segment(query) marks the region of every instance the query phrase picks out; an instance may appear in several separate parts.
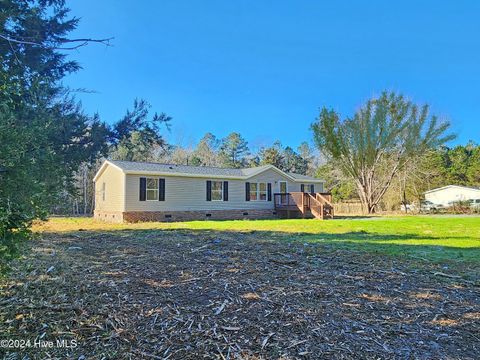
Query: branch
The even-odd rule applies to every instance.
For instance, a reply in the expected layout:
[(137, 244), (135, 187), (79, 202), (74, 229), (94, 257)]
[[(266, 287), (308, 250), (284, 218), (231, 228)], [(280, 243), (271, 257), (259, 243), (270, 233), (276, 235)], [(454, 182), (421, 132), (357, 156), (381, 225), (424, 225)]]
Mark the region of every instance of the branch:
[(74, 50), (87, 45), (90, 43), (100, 43), (106, 46), (110, 46), (110, 40), (114, 39), (113, 37), (102, 39), (81, 38), (77, 39), (67, 39), (63, 38), (57, 39), (57, 42), (61, 44), (72, 43), (81, 43), (74, 46), (69, 47), (53, 46), (49, 46), (41, 42), (36, 42), (17, 39), (7, 36), (0, 34), (0, 38), (5, 40), (11, 43), (15, 43), (19, 44), (36, 46), (53, 49), (60, 50)]
[(90, 43), (99, 43), (106, 46), (111, 46), (109, 41), (114, 39), (114, 37), (109, 37), (111, 38), (99, 39), (84, 38), (74, 39), (67, 39), (61, 38), (63, 39), (58, 39), (59, 42), (64, 44), (65, 43), (76, 43), (80, 42), (81, 44), (72, 47), (62, 48), (58, 48), (56, 49), (71, 50), (76, 49), (83, 46), (87, 45)]
[(386, 192), (390, 186), (395, 176), (399, 170), (400, 169), (408, 162), (408, 159), (404, 159), (402, 163), (402, 157), (399, 154), (399, 158), (397, 159), (397, 163), (393, 166), (392, 170), (387, 178), (386, 182), (382, 185), (379, 185), (376, 190), (375, 188), (375, 193), (379, 190), (380, 190), (376, 197), (375, 201), (375, 205), (379, 203)]

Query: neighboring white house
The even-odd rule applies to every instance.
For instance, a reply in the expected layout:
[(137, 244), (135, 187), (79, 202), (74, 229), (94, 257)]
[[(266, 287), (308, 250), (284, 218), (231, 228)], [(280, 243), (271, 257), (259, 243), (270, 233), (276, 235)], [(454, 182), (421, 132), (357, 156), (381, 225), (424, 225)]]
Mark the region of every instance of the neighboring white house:
[(480, 199), (480, 189), (478, 188), (454, 185), (450, 185), (438, 188), (425, 192), (425, 200), (430, 201), (435, 204), (439, 204), (445, 206), (451, 205), (452, 202), (464, 201), (474, 199)]
[(323, 201), (324, 181), (308, 176), (285, 172), (271, 165), (240, 169), (235, 169), (121, 161), (105, 161), (94, 178), (95, 186), (95, 218), (117, 222), (125, 221), (129, 222), (150, 220), (165, 221), (203, 219), (254, 219), (275, 217), (279, 207), (286, 208), (292, 206), (299, 209), (304, 216), (306, 210), (318, 215), (317, 202)]

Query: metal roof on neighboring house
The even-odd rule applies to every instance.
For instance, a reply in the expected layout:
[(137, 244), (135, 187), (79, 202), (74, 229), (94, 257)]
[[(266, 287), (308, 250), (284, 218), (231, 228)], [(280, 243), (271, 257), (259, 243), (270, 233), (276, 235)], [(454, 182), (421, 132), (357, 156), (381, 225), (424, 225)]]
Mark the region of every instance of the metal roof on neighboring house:
[(94, 180), (99, 176), (107, 164), (112, 164), (126, 173), (169, 174), (180, 176), (192, 176), (207, 177), (212, 176), (216, 177), (247, 178), (258, 174), (269, 169), (274, 169), (295, 181), (303, 181), (322, 182), (323, 180), (317, 179), (309, 176), (293, 173), (284, 172), (272, 165), (266, 165), (257, 167), (236, 169), (234, 168), (226, 168), (202, 166), (179, 165), (173, 164), (166, 164), (150, 162), (140, 162), (111, 160), (107, 160), (102, 166), (95, 177)]
[(480, 188), (476, 187), (467, 186), (459, 185), (449, 185), (429, 190), (425, 192), (425, 194), (434, 192), (454, 187), (459, 188), (465, 189), (472, 190), (480, 191)]

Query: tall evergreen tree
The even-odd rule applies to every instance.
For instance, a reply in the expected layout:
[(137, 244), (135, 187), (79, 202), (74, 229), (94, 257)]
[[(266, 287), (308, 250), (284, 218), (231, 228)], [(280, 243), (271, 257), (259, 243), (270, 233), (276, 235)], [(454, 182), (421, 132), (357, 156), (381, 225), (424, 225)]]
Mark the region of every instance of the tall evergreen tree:
[(239, 168), (245, 165), (246, 160), (245, 157), (249, 154), (249, 150), (247, 141), (237, 132), (233, 132), (223, 139), (222, 140), (220, 148), (220, 156), (222, 160), (223, 165), (227, 167)]
[(320, 165), (321, 161), (315, 154), (315, 150), (306, 142), (302, 142), (297, 149), (299, 155), (306, 163), (306, 167), (305, 174), (311, 176), (315, 176), (317, 170)]
[(2, 0), (0, 8), (0, 78), (2, 84), (0, 88), (0, 178), (0, 269), (5, 265), (1, 261), (14, 253), (19, 238), (24, 236), (32, 219), (44, 216), (49, 208), (56, 202), (61, 191), (74, 192), (73, 176), (82, 162), (91, 160), (105, 152), (107, 128), (97, 117), (87, 117), (61, 86), (60, 81), (64, 76), (81, 68), (76, 62), (67, 59), (66, 50), (79, 47), (90, 41), (89, 39), (69, 39), (68, 35), (78, 25), (78, 19), (70, 17), (64, 1)]
[(171, 118), (164, 113), (159, 114), (155, 113), (152, 117), (149, 116), (150, 104), (144, 100), (135, 99), (132, 111), (127, 110), (126, 115), (113, 125), (111, 133), (111, 157), (116, 160), (141, 161), (151, 161), (155, 159), (159, 149), (167, 152), (167, 143), (162, 133), (164, 127), (169, 129)]
[(205, 134), (199, 142), (196, 148), (195, 148), (193, 156), (195, 165), (200, 166), (219, 166), (220, 164), (219, 157), (218, 153), (220, 144), (219, 140), (210, 132)]
[(263, 148), (260, 150), (259, 155), (260, 161), (260, 165), (273, 165), (281, 169), (283, 168), (283, 160), (284, 162), (283, 153), (283, 148), (280, 142), (276, 141), (271, 147)]
[(271, 164), (284, 171), (297, 173), (300, 174), (306, 174), (307, 169), (308, 165), (308, 161), (290, 147), (288, 146), (284, 148), (280, 142), (276, 141), (271, 147), (263, 148), (259, 151), (260, 164), (262, 165)]
[(471, 185), (476, 186), (480, 186), (480, 146), (472, 143), (471, 145), (469, 167), (467, 170), (467, 174), (468, 184)]
[(306, 174), (307, 168), (307, 160), (303, 159), (299, 154), (294, 151), (291, 147), (287, 146), (283, 152), (283, 170), (289, 172), (300, 174)]

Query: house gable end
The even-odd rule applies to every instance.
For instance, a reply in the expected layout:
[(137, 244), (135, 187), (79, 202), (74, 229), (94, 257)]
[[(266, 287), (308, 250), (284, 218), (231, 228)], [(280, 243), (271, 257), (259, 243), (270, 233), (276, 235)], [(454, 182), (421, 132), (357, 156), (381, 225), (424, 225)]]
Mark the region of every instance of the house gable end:
[(123, 173), (124, 173), (123, 169), (122, 169), (116, 165), (107, 160), (106, 160), (101, 166), (100, 168), (95, 175), (93, 179), (93, 182), (96, 182), (110, 165), (112, 167), (114, 168)]

